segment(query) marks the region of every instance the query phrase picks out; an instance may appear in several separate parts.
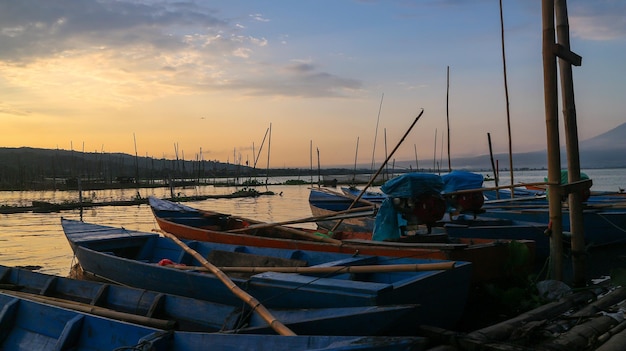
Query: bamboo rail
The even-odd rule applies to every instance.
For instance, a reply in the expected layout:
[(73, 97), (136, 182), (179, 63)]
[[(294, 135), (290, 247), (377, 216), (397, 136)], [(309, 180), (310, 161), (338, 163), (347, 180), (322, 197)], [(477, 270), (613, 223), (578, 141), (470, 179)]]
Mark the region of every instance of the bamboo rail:
[(226, 231), (230, 233), (245, 232), (251, 230), (264, 228), (268, 228), (285, 225), (302, 223), (313, 222), (324, 219), (326, 220), (328, 219), (332, 220), (334, 216), (335, 217), (346, 214), (353, 214), (361, 212), (368, 213), (367, 215), (370, 215), (368, 211), (375, 211), (375, 206), (373, 203), (372, 206), (361, 207), (357, 208), (351, 208), (346, 210), (334, 212), (331, 214), (317, 216), (313, 216), (299, 219), (290, 220), (278, 222), (266, 223), (253, 224), (244, 228), (239, 228)]
[(116, 311), (111, 309), (106, 308), (64, 299), (40, 295), (5, 289), (0, 289), (1, 293), (31, 300), (36, 302), (48, 304), (60, 307), (82, 312), (133, 323), (147, 326), (164, 330), (170, 330), (174, 329), (177, 321), (160, 319)]
[[(450, 260), (450, 262), (415, 264), (379, 265), (349, 266), (315, 267), (249, 267), (245, 266), (219, 267), (222, 272), (239, 273), (261, 273), (268, 272), (291, 273), (325, 274), (340, 273), (375, 273), (398, 272), (414, 272), (440, 270), (449, 270), (454, 268), (456, 262)], [(183, 270), (211, 271), (203, 267), (180, 265), (174, 264), (165, 266)]]

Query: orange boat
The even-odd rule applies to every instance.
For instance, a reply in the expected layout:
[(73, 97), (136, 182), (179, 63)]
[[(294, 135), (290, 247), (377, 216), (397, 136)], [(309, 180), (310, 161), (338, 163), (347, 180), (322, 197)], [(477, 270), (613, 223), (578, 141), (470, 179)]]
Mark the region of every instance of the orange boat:
[(327, 231), (296, 228), (274, 223), (266, 223), (236, 216), (198, 209), (170, 201), (150, 197), (149, 202), (156, 221), (161, 230), (173, 234), (182, 239), (251, 246), (318, 251), (397, 257), (407, 257), (437, 259), (472, 262), (474, 267), (472, 279), (475, 282), (484, 282), (505, 277), (513, 273), (510, 269), (515, 250), (528, 256), (527, 263), (514, 269), (516, 274), (521, 270), (531, 270), (534, 259), (535, 242), (531, 240), (516, 241), (495, 239), (449, 238), (444, 234), (415, 235), (404, 237), (396, 241), (373, 241), (371, 232), (335, 232), (331, 237)]

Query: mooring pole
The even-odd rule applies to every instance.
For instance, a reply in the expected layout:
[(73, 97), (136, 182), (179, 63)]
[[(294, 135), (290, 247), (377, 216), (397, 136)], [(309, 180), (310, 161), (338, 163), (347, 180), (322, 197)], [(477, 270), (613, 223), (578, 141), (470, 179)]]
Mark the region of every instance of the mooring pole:
[[(578, 141), (576, 107), (575, 109), (574, 89), (572, 69), (572, 65), (581, 66), (581, 58), (570, 51), (570, 45), (568, 16), (566, 0), (555, 0), (556, 27), (558, 43), (555, 48), (558, 57), (562, 99), (568, 170), (568, 184), (572, 185), (580, 182), (581, 178)], [(569, 214), (571, 237), (571, 245), (573, 276), (573, 285), (577, 287), (585, 286), (586, 280), (586, 258), (583, 223), (582, 192), (587, 186), (591, 187), (591, 181), (580, 183), (581, 187), (572, 188), (568, 196)]]
[(546, 125), (547, 141), (548, 177), (549, 214), (551, 231), (550, 242), (550, 268), (553, 279), (563, 280), (563, 259), (562, 236), (562, 216), (560, 182), (560, 153), (558, 121), (558, 95), (555, 44), (554, 0), (542, 0), (542, 17), (543, 31), (542, 48), (544, 83), (544, 98)]

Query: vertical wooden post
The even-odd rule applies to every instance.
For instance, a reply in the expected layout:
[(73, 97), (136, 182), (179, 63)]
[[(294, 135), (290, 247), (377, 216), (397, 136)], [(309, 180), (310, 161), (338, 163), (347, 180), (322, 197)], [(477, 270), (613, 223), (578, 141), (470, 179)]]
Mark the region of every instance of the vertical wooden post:
[[(572, 71), (572, 63), (565, 59), (559, 58), (559, 68), (561, 87), (561, 96), (563, 107), (568, 169), (568, 183), (572, 183), (580, 180), (580, 167), (577, 128), (577, 122)], [(579, 287), (585, 285), (585, 248), (581, 198), (582, 194), (577, 190), (568, 195), (571, 238), (572, 263), (573, 271), (573, 285)], [(555, 8), (558, 43), (565, 52), (570, 51), (569, 25), (566, 0), (555, 0)]]
[(552, 184), (548, 185), (549, 207), (549, 215), (551, 224), (550, 251), (550, 267), (553, 279), (563, 280), (563, 259), (562, 236), (562, 211), (560, 197), (560, 152), (558, 118), (558, 95), (555, 47), (554, 0), (542, 0), (542, 14), (543, 32), (542, 47), (544, 82), (544, 99), (547, 137), (548, 181)]

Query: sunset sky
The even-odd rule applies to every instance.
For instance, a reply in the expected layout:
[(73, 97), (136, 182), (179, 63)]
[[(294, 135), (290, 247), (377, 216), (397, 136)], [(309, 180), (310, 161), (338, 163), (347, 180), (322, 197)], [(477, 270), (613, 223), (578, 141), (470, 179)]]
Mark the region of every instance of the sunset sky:
[[(382, 163), (423, 108), (425, 112), (393, 158), (403, 160), (428, 159), (441, 152), (446, 140), (446, 70), (450, 69), (449, 108), (452, 158), (488, 154), (487, 132), (491, 134), (494, 152), (508, 152), (499, 4), (498, 0), (319, 0), (225, 1), (111, 0), (0, 0), (0, 147), (24, 146), (94, 152), (123, 152), (143, 156), (174, 158), (177, 150), (180, 157), (251, 164), (263, 143), (259, 163), (266, 166), (269, 146), (271, 167), (309, 167), (311, 161), (324, 167), (353, 164), (357, 155), (359, 164)], [(626, 0), (569, 0), (568, 4), (572, 50), (583, 57), (582, 66), (573, 68), (580, 140), (593, 137), (626, 122)], [(513, 146), (514, 152), (544, 150), (546, 145), (541, 44), (541, 0), (504, 0), (505, 45)]]

